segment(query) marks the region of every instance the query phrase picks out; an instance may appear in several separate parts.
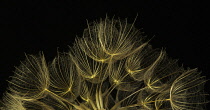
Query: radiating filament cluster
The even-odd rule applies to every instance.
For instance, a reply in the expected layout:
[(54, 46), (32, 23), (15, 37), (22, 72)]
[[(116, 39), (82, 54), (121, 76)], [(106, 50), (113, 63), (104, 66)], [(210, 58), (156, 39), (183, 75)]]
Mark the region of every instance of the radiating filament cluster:
[(74, 45), (70, 48), (68, 52), (58, 52), (58, 55), (50, 62), (46, 62), (43, 52), (36, 55), (26, 55), (26, 60), (22, 62), (20, 66), (17, 67), (14, 75), (9, 83), (8, 89), (5, 93), (2, 101), (3, 103), (2, 110), (203, 110), (206, 102), (203, 87), (206, 81), (204, 76), (201, 76), (197, 69), (185, 69), (177, 64), (177, 60), (174, 60), (167, 56), (165, 50), (161, 49), (154, 49), (141, 31), (135, 28), (133, 23), (131, 24), (127, 23), (127, 19), (123, 20), (105, 17), (107, 18), (87, 24), (89, 26), (85, 29), (81, 38), (76, 38)]

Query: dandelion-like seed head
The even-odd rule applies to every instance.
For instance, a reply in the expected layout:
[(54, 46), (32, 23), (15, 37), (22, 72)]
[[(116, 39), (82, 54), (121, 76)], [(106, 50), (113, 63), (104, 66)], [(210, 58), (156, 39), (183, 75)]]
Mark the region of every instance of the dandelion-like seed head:
[(36, 56), (34, 55), (26, 55), (26, 60), (22, 62), (20, 66), (16, 68), (15, 74), (9, 82), (9, 87), (3, 98), (3, 105), (2, 110), (26, 110), (30, 109), (37, 110), (120, 110), (202, 110), (206, 102), (205, 97), (206, 95), (202, 89), (206, 81), (205, 77), (200, 75), (197, 69), (185, 69), (177, 64), (177, 60), (169, 58), (164, 49), (154, 49), (145, 38), (140, 30), (139, 30), (134, 27), (134, 23), (131, 24), (127, 23), (127, 19), (121, 20), (110, 19), (107, 17), (97, 22), (88, 23), (87, 29), (85, 29), (81, 38), (76, 38), (74, 45), (70, 47), (69, 52), (65, 53), (58, 52), (58, 54), (51, 63), (46, 63), (43, 52)]

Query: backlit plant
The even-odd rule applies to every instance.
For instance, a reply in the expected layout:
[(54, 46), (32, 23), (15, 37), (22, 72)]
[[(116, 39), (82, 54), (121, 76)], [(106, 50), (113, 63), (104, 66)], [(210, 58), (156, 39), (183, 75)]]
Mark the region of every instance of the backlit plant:
[(97, 22), (89, 23), (88, 28), (84, 30), (83, 36), (80, 38), (76, 38), (74, 45), (70, 48), (69, 52), (63, 53), (58, 52), (58, 54), (52, 62), (46, 63), (43, 53), (36, 55), (26, 55), (26, 60), (22, 62), (20, 66), (16, 68), (15, 74), (9, 82), (9, 87), (3, 98), (3, 105), (2, 110), (201, 110), (206, 102), (203, 90), (203, 86), (206, 81), (204, 76), (201, 76), (197, 69), (185, 69), (181, 66), (178, 66), (177, 61), (172, 59), (167, 56), (165, 50), (161, 49), (154, 49), (145, 38), (142, 34), (142, 32), (134, 27), (134, 23), (132, 24), (127, 23), (127, 20), (115, 20), (114, 18), (110, 19), (108, 17)]

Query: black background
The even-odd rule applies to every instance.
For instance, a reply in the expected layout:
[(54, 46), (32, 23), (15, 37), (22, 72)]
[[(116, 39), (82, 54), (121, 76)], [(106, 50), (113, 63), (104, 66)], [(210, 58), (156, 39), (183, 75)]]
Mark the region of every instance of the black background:
[[(76, 36), (81, 37), (84, 28), (87, 28), (86, 18), (90, 22), (101, 18), (105, 18), (106, 14), (111, 17), (115, 16), (115, 18), (121, 17), (121, 19), (128, 18), (128, 22), (132, 23), (138, 12), (138, 16), (135, 25), (136, 28), (142, 28), (149, 39), (155, 36), (150, 43), (156, 48), (165, 48), (169, 56), (176, 59), (179, 59), (179, 65), (183, 64), (186, 69), (188, 67), (193, 68), (197, 68), (202, 71), (202, 75), (207, 76), (207, 79), (210, 79), (209, 66), (210, 56), (209, 52), (210, 44), (209, 42), (210, 32), (208, 16), (209, 10), (207, 9), (208, 3), (198, 3), (191, 0), (184, 0), (180, 1), (170, 0), (138, 0), (138, 2), (129, 0), (125, 1), (102, 1), (98, 0), (93, 1), (89, 0), (46, 0), (1, 0), (0, 3), (0, 80), (0, 90), (1, 96), (7, 85), (6, 80), (10, 80), (9, 76), (13, 75), (14, 67), (19, 65), (21, 61), (25, 59), (24, 53), (29, 54), (38, 54), (39, 51), (43, 51), (48, 61), (51, 61), (56, 55), (57, 47), (61, 51), (68, 52), (68, 45), (72, 45)], [(209, 82), (206, 83), (206, 91), (210, 93), (209, 86)]]

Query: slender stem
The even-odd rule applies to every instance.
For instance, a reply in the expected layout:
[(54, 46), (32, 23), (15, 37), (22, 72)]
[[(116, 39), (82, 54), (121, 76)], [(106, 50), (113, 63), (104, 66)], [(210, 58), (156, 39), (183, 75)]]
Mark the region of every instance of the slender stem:
[[(47, 89), (43, 90), (47, 92), (51, 94), (50, 95), (54, 96), (59, 99), (73, 106), (77, 109), (79, 110), (83, 110), (83, 108), (79, 107), (81, 106), (76, 105), (61, 97)], [(83, 106), (88, 109), (85, 105)]]
[(139, 92), (147, 88), (148, 87), (143, 87), (145, 88), (142, 88), (136, 91), (125, 98), (121, 100), (113, 106), (110, 110), (114, 110), (125, 100)]
[(158, 101), (170, 101), (172, 99), (166, 99), (162, 100), (158, 100), (146, 102), (144, 103), (152, 103)]

